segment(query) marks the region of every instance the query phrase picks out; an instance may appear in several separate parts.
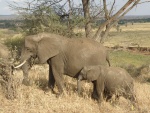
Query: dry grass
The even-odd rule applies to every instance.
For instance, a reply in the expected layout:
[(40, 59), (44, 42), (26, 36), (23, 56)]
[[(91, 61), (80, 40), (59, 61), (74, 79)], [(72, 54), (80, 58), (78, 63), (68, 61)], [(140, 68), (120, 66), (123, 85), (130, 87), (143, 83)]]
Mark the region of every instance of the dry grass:
[(133, 25), (129, 24), (126, 28), (124, 25), (120, 26), (120, 29), (122, 29), (122, 32), (117, 32), (115, 28), (112, 29), (110, 33), (108, 38), (106, 40), (104, 44), (104, 45), (109, 46), (115, 46), (117, 45), (126, 47), (131, 46), (138, 46), (134, 44), (138, 44), (141, 47), (150, 47), (150, 23), (136, 23)]
[[(150, 85), (146, 83), (140, 84), (142, 83), (135, 82), (135, 86), (136, 94), (138, 102), (139, 109), (135, 108), (133, 108), (129, 100), (127, 100), (122, 97), (120, 98), (118, 103), (116, 104), (110, 102), (106, 102), (104, 101), (101, 105), (101, 107), (97, 102), (97, 101), (92, 100), (90, 96), (92, 90), (91, 83), (87, 83), (84, 81), (82, 82), (83, 84), (82, 90), (83, 94), (79, 97), (76, 92), (76, 80), (72, 78), (65, 76), (64, 75), (67, 94), (59, 98), (56, 98), (56, 95), (50, 92), (45, 93), (43, 89), (45, 86), (46, 88), (47, 81), (48, 69), (47, 65), (43, 65), (45, 66), (33, 66), (33, 67), (30, 72), (30, 77), (33, 81), (33, 85), (31, 86), (25, 86), (23, 85), (19, 86), (18, 91), (17, 99), (13, 100), (7, 100), (2, 92), (0, 92), (0, 113), (52, 113), (100, 113), (98, 112), (107, 113), (128, 113), (126, 112), (133, 113), (149, 113), (150, 111), (149, 107), (150, 103)], [(21, 80), (22, 80), (22, 71), (15, 71), (15, 76), (19, 77), (17, 78)], [(55, 91), (57, 91), (57, 88), (55, 88)]]
[[(149, 31), (150, 29), (150, 23), (134, 23), (133, 25), (130, 23), (128, 23), (126, 27), (126, 25), (120, 25), (120, 29), (122, 29), (122, 31)], [(110, 32), (116, 31), (116, 29), (114, 28), (110, 30), (112, 31)]]
[[(105, 41), (104, 45), (107, 46), (112, 47), (117, 45), (126, 47), (131, 46), (133, 46), (135, 44), (139, 44), (140, 47), (150, 47), (150, 23), (135, 23), (132, 25), (133, 24), (128, 24), (127, 28), (125, 25), (120, 25), (121, 32), (117, 32), (116, 28), (115, 27), (111, 29), (110, 34), (109, 32), (109, 36)], [(74, 29), (74, 32), (79, 33), (79, 32), (84, 34), (84, 29), (78, 28)], [(98, 29), (93, 29), (93, 34), (96, 30)]]

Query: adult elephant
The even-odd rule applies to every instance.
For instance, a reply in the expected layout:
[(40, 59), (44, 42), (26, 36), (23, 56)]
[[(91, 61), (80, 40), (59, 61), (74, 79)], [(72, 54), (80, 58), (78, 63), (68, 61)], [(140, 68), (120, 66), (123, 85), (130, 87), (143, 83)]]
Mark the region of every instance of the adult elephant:
[[(30, 62), (29, 62), (31, 57), (38, 58), (40, 63), (45, 63), (46, 61), (49, 65), (49, 80), (48, 85), (53, 91), (55, 81), (59, 91), (59, 94), (62, 94), (64, 85), (63, 76), (61, 75), (65, 74), (72, 77), (77, 78), (80, 71), (84, 66), (93, 65), (105, 65), (107, 60), (109, 64), (110, 65), (106, 49), (104, 46), (97, 42), (93, 40), (85, 38), (66, 38), (62, 36), (53, 34), (43, 33), (39, 33), (41, 34), (33, 35), (25, 37), (24, 47), (23, 47), (21, 55), (21, 59), (22, 63), (18, 66), (14, 67), (17, 68), (21, 66), (22, 66), (24, 77), (24, 81), (27, 81), (28, 77), (28, 73), (29, 67)], [(93, 92), (93, 97), (96, 93), (97, 92)], [(95, 84), (94, 87), (95, 89)]]

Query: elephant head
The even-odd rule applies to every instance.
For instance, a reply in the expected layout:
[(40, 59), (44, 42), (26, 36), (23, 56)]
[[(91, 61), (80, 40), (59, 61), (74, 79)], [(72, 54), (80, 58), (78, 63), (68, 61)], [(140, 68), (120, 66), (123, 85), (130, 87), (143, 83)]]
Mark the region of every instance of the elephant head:
[(96, 66), (84, 66), (86, 67), (82, 67), (84, 68), (80, 71), (77, 82), (77, 90), (79, 95), (81, 91), (81, 80), (88, 80), (88, 82), (92, 82), (97, 80), (99, 78), (100, 74), (100, 70), (98, 68), (100, 67)]
[(80, 80), (84, 79), (89, 81), (89, 82), (97, 80), (99, 76), (100, 72), (98, 69), (95, 69), (98, 67), (94, 66), (95, 67), (91, 66), (85, 66), (81, 71), (79, 76), (79, 80)]
[(26, 61), (32, 57), (36, 57), (38, 58), (40, 63), (45, 63), (48, 59), (53, 57), (59, 53), (59, 45), (62, 45), (58, 43), (60, 43), (60, 39), (59, 41), (58, 38), (53, 37), (52, 34), (48, 34), (42, 33), (41, 34), (29, 36), (26, 37), (24, 42), (24, 46), (22, 50), (21, 57), (21, 59), (22, 63), (18, 66), (14, 67), (17, 68), (25, 64)]
[(21, 58), (21, 64), (13, 68), (17, 68), (21, 67), (23, 71), (24, 78), (23, 80), (23, 84), (27, 85), (31, 85), (33, 83), (31, 82), (30, 81), (28, 77), (28, 73), (31, 66), (31, 62), (30, 64), (31, 58), (37, 58), (39, 59), (39, 63), (44, 63), (49, 59), (57, 55), (58, 53), (59, 55), (59, 51), (61, 47), (59, 46), (62, 44), (60, 40), (60, 38), (56, 38), (56, 36), (52, 34), (48, 34), (43, 33), (36, 35), (33, 35), (25, 37), (24, 44), (23, 49), (22, 47)]

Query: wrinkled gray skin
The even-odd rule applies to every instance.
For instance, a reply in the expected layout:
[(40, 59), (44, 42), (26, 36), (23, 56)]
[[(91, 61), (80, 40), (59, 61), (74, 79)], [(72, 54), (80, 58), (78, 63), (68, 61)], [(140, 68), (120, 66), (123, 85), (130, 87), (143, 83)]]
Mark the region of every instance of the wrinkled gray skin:
[[(49, 79), (48, 86), (53, 90), (55, 82), (57, 86), (60, 93), (59, 94), (63, 93), (64, 86), (63, 75), (67, 75), (71, 77), (77, 78), (80, 71), (84, 66), (93, 65), (99, 65), (99, 64), (103, 65), (107, 65), (107, 60), (109, 64), (110, 65), (108, 57), (107, 52), (104, 46), (103, 46), (99, 43), (92, 40), (83, 38), (73, 39), (63, 37), (59, 35), (42, 33), (37, 35), (27, 36), (25, 39), (24, 46), (21, 55), (21, 61), (27, 60), (28, 62), (23, 65), (22, 68), (24, 76), (24, 81), (22, 82), (27, 82), (28, 80), (28, 71), (30, 67), (30, 62), (29, 62), (31, 57), (38, 58), (40, 63), (45, 63), (46, 61), (49, 65)], [(97, 95), (96, 92), (93, 92), (93, 97)]]
[(80, 95), (81, 89), (81, 80), (88, 80), (90, 82), (95, 82), (96, 86), (96, 90), (98, 94), (98, 102), (100, 102), (102, 101), (104, 96), (105, 96), (107, 100), (111, 98), (114, 93), (116, 97), (117, 100), (119, 97), (120, 96), (124, 96), (126, 98), (131, 100), (131, 102), (135, 102), (135, 96), (133, 86), (134, 88), (133, 80), (132, 78), (127, 71), (121, 68), (117, 67), (108, 67), (99, 65), (97, 66), (85, 66), (81, 71), (78, 77), (77, 88), (78, 86), (78, 92)]

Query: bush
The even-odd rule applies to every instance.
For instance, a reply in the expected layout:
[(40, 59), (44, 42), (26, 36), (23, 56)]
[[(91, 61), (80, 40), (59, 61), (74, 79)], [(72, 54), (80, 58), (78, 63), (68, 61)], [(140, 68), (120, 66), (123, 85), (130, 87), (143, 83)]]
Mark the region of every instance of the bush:
[(119, 67), (123, 68), (128, 71), (129, 74), (133, 77), (138, 77), (140, 74), (140, 70), (135, 66), (131, 64), (127, 64), (129, 65), (123, 65)]
[(143, 65), (137, 69), (139, 72), (138, 80), (141, 82), (150, 82), (150, 65), (148, 64), (144, 64), (146, 65)]
[(23, 41), (24, 41), (22, 37), (18, 36), (17, 37), (11, 38), (7, 38), (5, 41), (6, 46), (8, 47), (11, 52), (11, 59), (12, 57), (14, 61), (15, 59), (15, 61), (20, 59), (22, 44), (23, 46)]
[(135, 65), (129, 64), (131, 65), (123, 65), (119, 67), (121, 67), (128, 71), (129, 74), (133, 77), (140, 82), (150, 82), (150, 65), (146, 64), (142, 65), (139, 67), (133, 66)]

